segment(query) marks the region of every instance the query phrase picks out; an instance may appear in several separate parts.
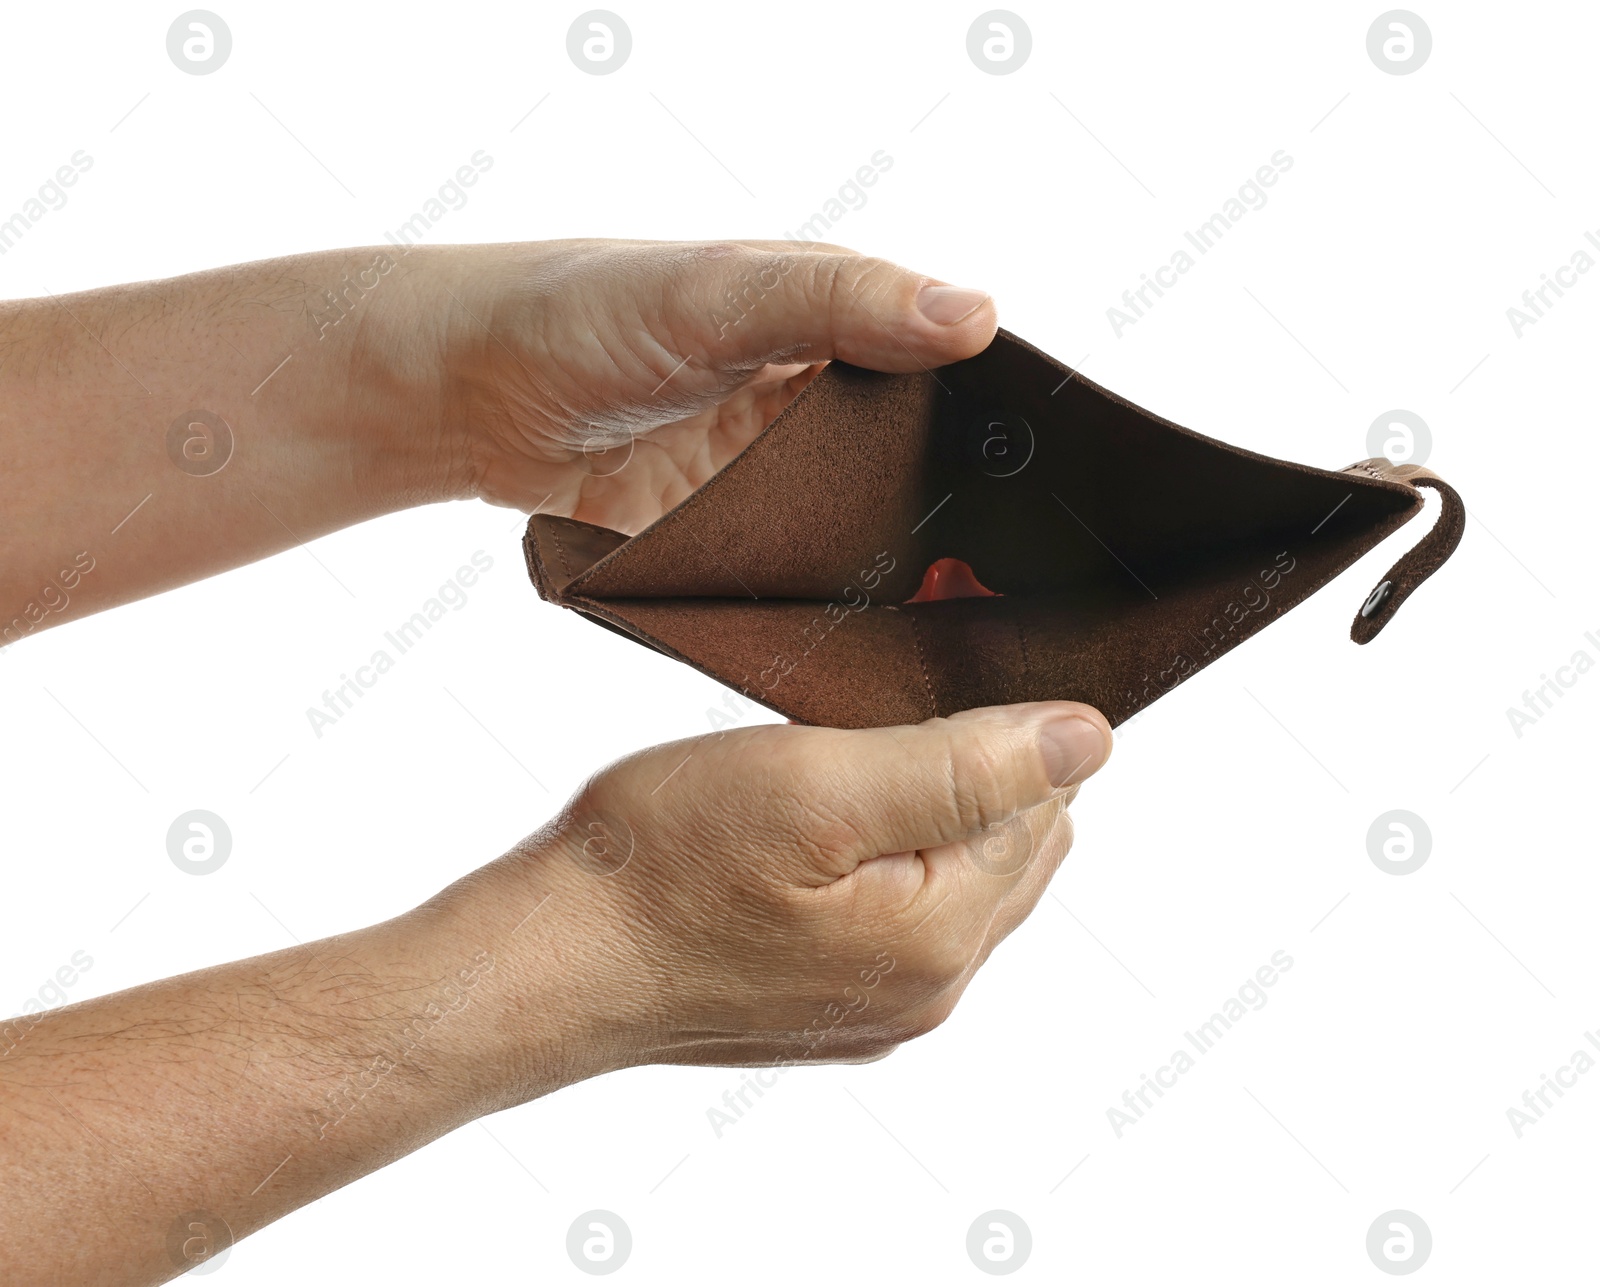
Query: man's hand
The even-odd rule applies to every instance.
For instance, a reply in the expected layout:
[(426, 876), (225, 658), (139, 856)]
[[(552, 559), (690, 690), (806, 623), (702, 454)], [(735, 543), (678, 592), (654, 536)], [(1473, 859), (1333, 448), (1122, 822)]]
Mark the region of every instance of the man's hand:
[(783, 1064), (873, 1059), (942, 1022), (987, 954), (1031, 911), (1071, 842), (1066, 805), (1110, 752), (1110, 730), (1099, 713), (1067, 702), (979, 710), (910, 727), (847, 731), (764, 725), (642, 751), (594, 777), (545, 829), (412, 912), (368, 929), (53, 1011), (8, 1037), (0, 1072), (0, 1232), (10, 1283), (158, 1283), (190, 1267), (183, 1251), (219, 1247), (465, 1123), (607, 1070), (646, 1063)]
[(989, 298), (838, 247), (784, 243), (567, 242), (330, 251), (40, 300), (0, 303), (0, 538), (0, 647), (57, 623), (241, 565), (366, 519), (422, 503), (475, 497), (526, 510), (561, 514), (635, 533), (731, 461), (830, 357), (898, 372), (936, 366), (981, 352), (996, 331)]
[[(774, 242), (664, 243), (581, 240), (416, 252), (406, 260), (416, 292), (402, 301), (402, 315), (424, 311), (425, 334), (436, 336), (443, 405), (437, 419), (460, 471), (449, 481), (452, 491), (528, 511), (539, 508), (634, 534), (683, 499), (737, 455), (831, 358), (883, 371), (916, 371), (980, 353), (996, 332), (996, 310), (985, 292), (949, 286), (885, 261), (832, 245)], [(373, 335), (401, 321), (379, 317)], [(413, 319), (404, 344), (415, 344)]]
[(768, 725), (670, 744), (633, 755), (592, 780), (532, 846), (469, 878), (510, 882), (496, 899), (518, 907), (550, 894), (548, 929), (589, 987), (582, 1008), (605, 1019), (610, 1039), (629, 1062), (720, 1064), (831, 1062), (876, 1057), (943, 1022), (988, 953), (1030, 913), (1071, 843), (1068, 806), (1080, 782), (1099, 768), (1110, 751), (1110, 730), (1098, 712), (1072, 703), (1043, 703), (977, 710), (915, 726), (850, 731)]

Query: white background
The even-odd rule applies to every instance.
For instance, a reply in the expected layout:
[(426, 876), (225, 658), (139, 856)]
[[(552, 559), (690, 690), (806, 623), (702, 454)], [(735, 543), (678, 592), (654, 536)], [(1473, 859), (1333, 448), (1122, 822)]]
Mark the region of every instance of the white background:
[[(1364, 1250), (1367, 1226), (1392, 1207), (1418, 1213), (1435, 1239), (1424, 1277), (1454, 1283), (1541, 1281), (1591, 1265), (1600, 1069), (1517, 1139), (1505, 1112), (1596, 1028), (1593, 673), (1519, 739), (1505, 713), (1600, 630), (1592, 573), (1597, 272), (1517, 338), (1505, 312), (1600, 229), (1593, 70), (1600, 15), (1591, 5), (1426, 5), (1434, 51), (1417, 73), (1385, 75), (1365, 50), (1380, 3), (1018, 5), (1034, 36), (1027, 65), (995, 77), (968, 60), (965, 35), (983, 3), (615, 4), (633, 31), (632, 58), (614, 75), (585, 75), (567, 57), (566, 30), (581, 8), (459, 2), (436, 9), (215, 1), (234, 36), (231, 59), (206, 77), (180, 73), (164, 47), (178, 4), (11, 8), (0, 48), (0, 210), (9, 214), (79, 148), (94, 167), (0, 262), (0, 294), (20, 298), (337, 245), (379, 243), (480, 148), (495, 164), (429, 240), (775, 237), (795, 229), (879, 148), (894, 166), (828, 237), (995, 294), (1006, 326), (1136, 402), (1214, 437), (1333, 469), (1363, 457), (1374, 417), (1407, 407), (1433, 429), (1432, 466), (1460, 490), (1473, 514), (1459, 553), (1366, 649), (1346, 638), (1354, 609), (1426, 519), (1135, 721), (1078, 805), (1078, 847), (1032, 920), (1001, 948), (944, 1028), (872, 1067), (794, 1071), (719, 1140), (705, 1114), (738, 1075), (717, 1069), (638, 1070), (574, 1088), (448, 1138), (244, 1241), (214, 1282), (585, 1282), (564, 1251), (572, 1218), (605, 1207), (630, 1224), (634, 1281), (983, 1281), (964, 1250), (973, 1217), (1003, 1207), (1032, 1228), (1031, 1281), (1149, 1284), (1205, 1276), (1246, 1283), (1383, 1281)], [(199, 585), (40, 635), (0, 656), (8, 837), (0, 1012), (15, 1012), (77, 949), (94, 957), (72, 1000), (371, 922), (410, 906), (536, 827), (588, 772), (630, 748), (707, 730), (716, 684), (539, 601), (522, 570), (515, 514), (464, 503), (384, 519)], [(495, 562), (467, 600), (319, 740), (304, 713), (479, 549)], [(1295, 966), (1200, 1065), (1119, 1140), (1105, 1112), (1280, 948)], [(1119, 340), (1105, 313), (1280, 148), (1294, 166), (1225, 240)], [(196, 879), (167, 860), (167, 825), (193, 807), (225, 817), (236, 845), (225, 868)], [(1367, 827), (1395, 807), (1426, 819), (1433, 852), (1416, 874), (1394, 877), (1368, 859)]]

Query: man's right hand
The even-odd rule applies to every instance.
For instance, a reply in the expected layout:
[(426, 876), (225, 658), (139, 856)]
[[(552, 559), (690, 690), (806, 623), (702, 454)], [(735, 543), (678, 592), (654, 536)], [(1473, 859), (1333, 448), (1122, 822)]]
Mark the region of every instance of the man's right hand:
[[(590, 779), (556, 820), (513, 853), (440, 896), (479, 900), (513, 923), (545, 897), (528, 945), (537, 955), (511, 959), (505, 984), (515, 989), (514, 971), (527, 970), (529, 992), (550, 1001), (553, 967), (564, 976), (556, 994), (604, 1065), (659, 1063), (735, 1065), (868, 1060), (932, 1029), (948, 1016), (977, 968), (1034, 907), (1071, 844), (1070, 804), (1080, 782), (1100, 768), (1111, 751), (1110, 727), (1098, 712), (1076, 703), (1054, 702), (976, 710), (911, 726), (849, 731), (791, 726), (758, 726), (660, 746), (628, 757)], [(515, 1047), (516, 1024), (503, 1025)]]
[(1065, 806), (1110, 750), (1110, 730), (1099, 713), (1065, 702), (972, 711), (915, 726), (851, 731), (764, 725), (662, 746), (629, 757), (594, 777), (544, 830), (411, 912), (367, 928), (36, 1014), (0, 1052), (0, 1155), (16, 1162), (0, 1176), (0, 1237), (24, 1284), (162, 1282), (252, 1231), (472, 1120), (613, 1068), (650, 1063), (769, 1065), (873, 1059), (942, 1022), (986, 956), (1033, 908), (1071, 841)]

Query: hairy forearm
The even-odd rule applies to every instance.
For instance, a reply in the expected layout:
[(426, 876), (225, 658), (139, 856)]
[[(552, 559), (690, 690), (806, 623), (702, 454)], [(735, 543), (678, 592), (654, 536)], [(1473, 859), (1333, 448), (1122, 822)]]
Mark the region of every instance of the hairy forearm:
[(7, 1284), (124, 1284), (164, 1282), (216, 1249), (463, 1124), (601, 1070), (605, 1063), (579, 1006), (564, 998), (559, 969), (529, 963), (561, 951), (540, 933), (553, 928), (527, 915), (543, 896), (519, 859), (519, 884), (511, 891), (490, 868), (408, 916), (332, 939), (155, 983), (0, 1026), (0, 1241)]
[(450, 495), (454, 467), (437, 420), (438, 378), (424, 352), (434, 335), (427, 325), (405, 326), (416, 309), (423, 256), (377, 268), (386, 251), (358, 248), (258, 262), (170, 279), (0, 305), (0, 533), (8, 556), (0, 568), (0, 646), (54, 624), (246, 563), (380, 513)]

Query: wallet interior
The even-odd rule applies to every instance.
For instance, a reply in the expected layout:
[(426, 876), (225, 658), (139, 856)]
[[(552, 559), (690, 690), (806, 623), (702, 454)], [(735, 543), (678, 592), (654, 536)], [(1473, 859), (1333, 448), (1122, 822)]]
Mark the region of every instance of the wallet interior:
[[(540, 593), (689, 664), (798, 721), (846, 727), (912, 722), (981, 705), (1051, 699), (1088, 701), (1119, 723), (1301, 601), (1421, 509), (1416, 488), (1369, 472), (1337, 473), (1268, 458), (1194, 433), (1132, 405), (1003, 330), (985, 353), (937, 370), (892, 376), (831, 363), (735, 461), (675, 509), (634, 538), (568, 519), (535, 515), (525, 545)], [(910, 603), (932, 562), (959, 559), (991, 595)]]

